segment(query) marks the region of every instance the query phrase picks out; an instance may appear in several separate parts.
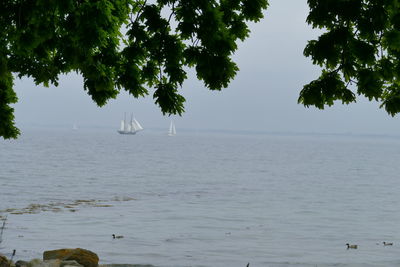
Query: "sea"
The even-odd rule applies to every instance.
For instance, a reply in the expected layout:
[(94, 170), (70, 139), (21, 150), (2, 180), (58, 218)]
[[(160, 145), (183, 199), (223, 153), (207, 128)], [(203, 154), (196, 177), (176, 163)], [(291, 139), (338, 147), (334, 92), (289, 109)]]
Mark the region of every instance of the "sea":
[[(44, 128), (24, 129), (18, 140), (0, 140), (0, 227), (4, 229), (1, 235), (0, 252), (10, 257), (15, 248), (14, 260), (28, 260), (42, 257), (43, 251), (64, 248), (84, 248), (97, 253), (101, 264), (145, 264), (158, 267), (246, 267), (327, 266), (400, 266), (400, 137), (351, 135), (268, 133), (209, 132), (183, 131), (171, 137), (162, 131), (142, 131), (135, 135), (120, 135), (112, 129), (54, 129)], [(358, 249), (347, 249), (346, 243), (358, 245)], [(382, 241), (393, 242), (393, 246), (383, 246)], [(112, 234), (123, 237), (113, 239)]]

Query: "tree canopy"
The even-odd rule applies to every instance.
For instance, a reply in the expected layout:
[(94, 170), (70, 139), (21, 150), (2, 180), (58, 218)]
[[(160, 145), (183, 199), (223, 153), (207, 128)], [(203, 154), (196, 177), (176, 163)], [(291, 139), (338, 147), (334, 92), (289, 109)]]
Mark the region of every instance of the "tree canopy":
[[(116, 97), (121, 90), (126, 90), (135, 98), (151, 95), (164, 114), (183, 114), (185, 100), (178, 91), (186, 77), (187, 67), (195, 68), (198, 77), (210, 90), (220, 90), (228, 85), (238, 71), (238, 66), (230, 59), (237, 48), (237, 42), (249, 36), (248, 23), (259, 21), (268, 5), (267, 0), (61, 0), (2, 0), (0, 12), (0, 110), (0, 136), (4, 138), (16, 138), (20, 132), (15, 125), (12, 105), (18, 101), (13, 88), (14, 77), (32, 77), (36, 84), (58, 85), (58, 76), (73, 71), (82, 75), (84, 81), (83, 88), (100, 107), (110, 99)], [(379, 102), (392, 116), (400, 112), (400, 0), (308, 0), (310, 11), (306, 22), (313, 27), (323, 29), (323, 33), (315, 40), (310, 40), (304, 51), (304, 55), (311, 58), (313, 63), (322, 66), (320, 77), (304, 86), (297, 101), (307, 106), (314, 106), (321, 109), (338, 101), (345, 103), (355, 102), (357, 94)]]
[(315, 28), (324, 29), (324, 33), (320, 35), (318, 39), (309, 41), (304, 51), (305, 56), (311, 57), (313, 63), (323, 67), (322, 73), (319, 78), (304, 86), (298, 101), (306, 106), (314, 106), (321, 109), (326, 105), (331, 106), (337, 100), (347, 104), (356, 101), (356, 95), (366, 96), (369, 100), (375, 100), (381, 103), (382, 107), (392, 116), (400, 112), (400, 0), (308, 0), (310, 11), (306, 21)]
[(2, 0), (0, 11), (0, 134), (3, 138), (14, 138), (20, 133), (14, 124), (13, 108), (9, 106), (18, 100), (12, 86), (14, 77), (32, 77), (36, 84), (58, 85), (58, 75), (74, 71), (82, 75), (84, 82), (83, 87), (99, 106), (103, 106), (111, 98), (115, 98), (121, 90), (126, 90), (135, 98), (149, 95), (151, 90), (156, 103), (164, 114), (181, 114), (184, 110), (184, 98), (178, 93), (178, 89), (187, 77), (185, 67), (195, 67), (198, 77), (210, 90), (219, 90), (227, 86), (238, 70), (237, 65), (230, 59), (237, 47), (237, 41), (245, 39), (249, 34), (248, 21), (258, 22), (263, 16), (263, 11), (267, 6), (267, 0), (69, 0)]

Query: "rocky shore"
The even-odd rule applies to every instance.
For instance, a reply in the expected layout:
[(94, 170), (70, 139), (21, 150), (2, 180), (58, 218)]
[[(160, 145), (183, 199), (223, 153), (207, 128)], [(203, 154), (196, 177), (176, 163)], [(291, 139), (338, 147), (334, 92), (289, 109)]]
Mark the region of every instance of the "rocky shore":
[(152, 265), (130, 264), (109, 264), (99, 265), (99, 258), (97, 254), (89, 250), (79, 248), (71, 249), (67, 248), (65, 249), (61, 249), (46, 251), (43, 254), (43, 259), (33, 259), (28, 261), (22, 260), (16, 260), (14, 263), (13, 259), (9, 259), (5, 256), (0, 254), (0, 267), (155, 267)]

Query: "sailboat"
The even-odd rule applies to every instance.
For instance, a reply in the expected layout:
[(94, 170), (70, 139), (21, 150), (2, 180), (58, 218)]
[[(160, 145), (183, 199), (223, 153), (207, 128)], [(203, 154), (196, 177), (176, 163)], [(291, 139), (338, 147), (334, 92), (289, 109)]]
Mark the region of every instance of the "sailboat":
[(171, 121), (168, 134), (170, 136), (174, 136), (176, 135), (176, 131), (174, 122), (172, 121)]
[(126, 112), (124, 115), (124, 120), (121, 121), (120, 130), (118, 130), (118, 133), (123, 134), (133, 135), (137, 133), (139, 131), (143, 130), (143, 128), (138, 121), (134, 118), (133, 119), (133, 114), (131, 114), (131, 118), (130, 122), (127, 122), (126, 117)]

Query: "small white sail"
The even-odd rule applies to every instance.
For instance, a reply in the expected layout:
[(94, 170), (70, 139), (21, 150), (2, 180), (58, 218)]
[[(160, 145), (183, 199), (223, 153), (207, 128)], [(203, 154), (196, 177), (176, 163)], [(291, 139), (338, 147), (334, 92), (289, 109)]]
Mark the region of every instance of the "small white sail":
[(138, 129), (134, 122), (131, 122), (131, 127), (133, 130), (134, 131), (138, 131)]
[(172, 136), (176, 135), (176, 131), (175, 126), (172, 120), (170, 123), (170, 125), (168, 135), (171, 136)]
[(126, 113), (124, 113), (124, 126), (123, 131), (127, 131), (128, 123), (127, 125), (126, 118)]
[(172, 134), (175, 135), (176, 135), (176, 129), (174, 123), (172, 129)]
[(125, 126), (125, 122), (122, 120), (121, 122), (120, 131), (124, 131)]
[(143, 128), (138, 121), (134, 118), (133, 119), (132, 126), (133, 124), (136, 131), (143, 130)]

